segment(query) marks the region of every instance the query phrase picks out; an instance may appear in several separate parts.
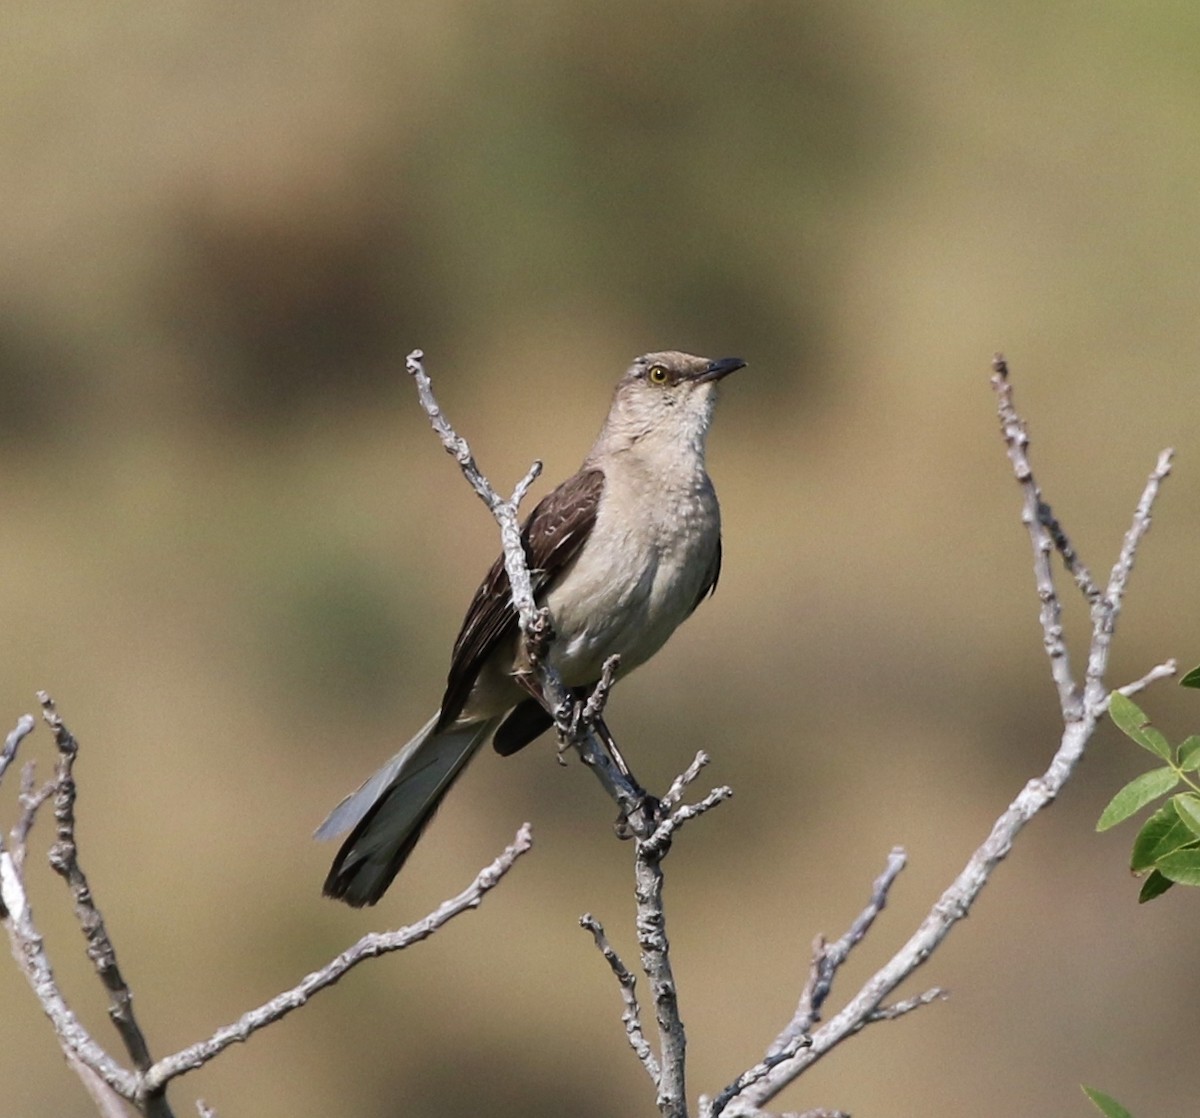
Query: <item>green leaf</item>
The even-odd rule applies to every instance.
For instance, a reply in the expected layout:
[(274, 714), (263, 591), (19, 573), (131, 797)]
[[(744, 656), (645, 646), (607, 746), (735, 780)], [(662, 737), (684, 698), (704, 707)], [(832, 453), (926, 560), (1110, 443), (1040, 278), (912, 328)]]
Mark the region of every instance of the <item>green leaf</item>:
[(1200, 849), (1186, 847), (1166, 854), (1158, 860), (1156, 871), (1176, 883), (1195, 886), (1200, 885)]
[(1172, 790), (1179, 783), (1179, 778), (1172, 768), (1165, 767), (1151, 770), (1140, 775), (1120, 789), (1105, 808), (1096, 826), (1097, 831), (1104, 831), (1128, 818), (1154, 799)]
[(1133, 741), (1162, 759), (1168, 761), (1171, 757), (1171, 750), (1165, 738), (1160, 732), (1149, 725), (1149, 720), (1143, 711), (1127, 697), (1117, 692), (1113, 692), (1110, 697), (1109, 712), (1115, 724)]
[(1192, 792), (1178, 794), (1172, 798), (1172, 802), (1179, 817), (1195, 837), (1200, 835), (1200, 796)]
[(1131, 856), (1131, 871), (1139, 875), (1153, 868), (1161, 856), (1179, 848), (1194, 839), (1192, 832), (1180, 818), (1175, 808), (1174, 800), (1169, 800), (1146, 820), (1134, 841)]
[(1199, 666), (1186, 673), (1180, 681), (1181, 686), (1196, 688), (1200, 688), (1200, 666)]
[(1163, 894), (1175, 884), (1156, 870), (1146, 878), (1141, 888), (1138, 899), (1138, 904), (1143, 904)]
[(1182, 741), (1177, 748), (1177, 762), (1182, 771), (1195, 771), (1200, 768), (1200, 735), (1192, 735)]
[(1083, 1085), (1082, 1089), (1085, 1094), (1103, 1115), (1107, 1118), (1132, 1118), (1129, 1112), (1115, 1100), (1105, 1093)]

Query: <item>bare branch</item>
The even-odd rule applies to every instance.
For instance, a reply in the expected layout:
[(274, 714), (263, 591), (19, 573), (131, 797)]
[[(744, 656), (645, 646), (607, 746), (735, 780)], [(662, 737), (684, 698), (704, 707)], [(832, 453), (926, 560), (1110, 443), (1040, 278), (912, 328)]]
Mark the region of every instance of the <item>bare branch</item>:
[[(13, 954), (53, 1027), (66, 1056), (105, 1118), (118, 1118), (126, 1113), (117, 1095), (149, 1117), (171, 1115), (164, 1093), (169, 1080), (201, 1066), (225, 1049), (304, 1004), (313, 994), (333, 984), (363, 960), (404, 948), (431, 935), (453, 917), (480, 904), (484, 895), (498, 884), (533, 841), (528, 823), (520, 828), (513, 843), (462, 892), (417, 923), (391, 932), (370, 934), (297, 985), (200, 1043), (134, 1072), (124, 1069), (97, 1044), (71, 1011), (57, 985), (41, 937), (36, 928), (21, 872), (27, 835), (38, 806), (53, 794), (57, 827), (51, 863), (69, 882), (88, 942), (88, 953), (115, 999), (109, 1016), (124, 1012), (129, 997), (85, 876), (79, 866), (75, 837), (73, 761), (78, 747), (47, 695), (40, 694), (46, 720), (54, 730), (60, 754), (56, 779), (37, 793), (31, 792), (32, 774), (27, 771), (22, 792), (24, 812), (13, 832), (16, 845), (10, 854), (0, 835), (0, 920), (8, 934)], [(19, 721), (2, 753), (4, 769), (11, 764), (21, 739), (32, 730), (32, 718)], [(116, 1021), (128, 1047), (128, 1026)], [(213, 1114), (201, 1103), (200, 1114)]]
[(542, 469), (541, 461), (535, 461), (529, 471), (517, 486), (511, 499), (506, 501), (499, 495), (479, 468), (466, 440), (456, 432), (441, 410), (433, 393), (431, 382), (423, 367), (424, 353), (420, 350), (413, 350), (406, 359), (406, 367), (416, 383), (420, 402), (444, 447), (457, 462), (464, 476), (495, 517), (501, 529), (506, 568), (514, 601), (523, 629), (528, 627), (536, 610), (530, 577), (520, 536), (517, 507)]
[(1009, 457), (1023, 494), (1023, 519), (1030, 536), (1044, 642), (1059, 695), (1064, 726), (1059, 745), (1044, 775), (1030, 780), (992, 827), (990, 833), (904, 945), (830, 1021), (812, 1033), (812, 1043), (742, 1092), (731, 1104), (728, 1114), (747, 1118), (836, 1045), (871, 1022), (900, 1015), (940, 995), (936, 991), (886, 1008), (884, 1002), (894, 989), (926, 961), (956, 923), (965, 917), (997, 866), (1007, 856), (1019, 831), (1057, 796), (1077, 766), (1107, 702), (1103, 676), (1120, 603), (1139, 546), (1149, 527), (1152, 507), (1162, 481), (1169, 472), (1171, 453), (1164, 450), (1146, 485), (1104, 595), (1093, 608), (1086, 698), (1072, 675), (1063, 637), (1060, 609), (1049, 558), (1056, 546), (1041, 509), (1044, 504), (1028, 458), (1027, 428), (1014, 408), (1006, 363), (997, 356), (992, 383), (999, 400), (999, 414)]
[(696, 755), (690, 766), (681, 774), (675, 778), (667, 792), (661, 799), (661, 808), (665, 811), (669, 811), (679, 803), (687, 787), (697, 779), (702, 769), (710, 763), (710, 756), (701, 749)]
[(1107, 708), (1108, 695), (1103, 681), (1107, 667), (1112, 638), (1138, 548), (1151, 526), (1153, 507), (1163, 481), (1169, 476), (1174, 451), (1169, 447), (1160, 452), (1155, 466), (1148, 478), (1133, 516), (1131, 525), (1125, 534), (1118, 558), (1113, 567), (1104, 597), (1092, 609), (1093, 633), (1086, 670), (1085, 700), (1098, 716)]
[[(1087, 568), (1082, 562), (1061, 525), (1048, 504), (1042, 502), (1038, 509), (1038, 520), (1048, 532), (1068, 571), (1072, 575), (1077, 587), (1089, 604), (1093, 604), (1100, 598), (1100, 592)], [(1003, 365), (1003, 358), (998, 359)]]
[[(40, 691), (37, 698), (42, 707), (44, 719), (53, 731), (58, 751), (54, 799), (56, 826), (56, 840), (50, 851), (50, 865), (68, 884), (74, 901), (76, 917), (87, 941), (87, 953), (110, 996), (108, 1012), (136, 1069), (143, 1072), (151, 1066), (152, 1060), (146, 1040), (133, 1012), (132, 995), (118, 965), (115, 951), (101, 914), (96, 906), (87, 878), (79, 863), (75, 832), (76, 823), (74, 809), (76, 794), (73, 767), (78, 750), (76, 741), (61, 719), (50, 696)], [(155, 1107), (149, 1113), (169, 1114), (165, 1107)]]
[(1177, 671), (1177, 661), (1173, 658), (1156, 666), (1139, 679), (1116, 689), (1121, 694), (1129, 697), (1140, 692), (1159, 680), (1173, 677)]
[(259, 1007), (244, 1014), (235, 1022), (218, 1030), (208, 1039), (157, 1061), (141, 1079), (140, 1094), (147, 1095), (162, 1089), (170, 1080), (202, 1066), (230, 1045), (246, 1041), (252, 1034), (304, 1005), (313, 995), (335, 984), (357, 965), (368, 959), (406, 948), (430, 936), (455, 916), (479, 906), (484, 896), (500, 882), (519, 858), (532, 847), (531, 826), (526, 822), (519, 830), (514, 840), (499, 857), (481, 871), (467, 888), (416, 923), (393, 931), (367, 934), (321, 969), (308, 975), (298, 984)]
[(678, 1006), (677, 990), (670, 959), (662, 894), (663, 882), (661, 862), (670, 846), (660, 844), (649, 850), (647, 841), (638, 841), (635, 863), (636, 932), (641, 954), (641, 965), (649, 981), (653, 997), (659, 1037), (660, 1067), (656, 1102), (663, 1118), (687, 1118), (686, 1076), (686, 1038)]
[[(680, 806), (661, 821), (650, 838), (638, 840), (635, 861), (636, 928), (641, 954), (641, 962), (654, 995), (656, 1021), (658, 1026), (661, 1073), (658, 1080), (657, 1105), (664, 1118), (687, 1118), (686, 1069), (686, 1037), (678, 1006), (677, 990), (670, 959), (662, 894), (663, 878), (661, 863), (670, 848), (674, 832), (687, 821), (706, 812), (732, 795), (730, 787), (716, 788), (698, 804)], [(683, 775), (673, 783), (672, 790), (683, 787), (698, 774), (707, 759), (701, 753)]]
[(581, 926), (592, 933), (596, 945), (608, 963), (620, 986), (624, 1005), (622, 1018), (630, 1045), (657, 1088), (660, 1078), (660, 1068), (642, 1028), (640, 1007), (636, 994), (636, 978), (628, 969), (608, 941), (601, 923), (589, 913), (580, 918)]
[(661, 860), (669, 848), (676, 831), (685, 823), (704, 814), (733, 795), (733, 789), (726, 784), (712, 790), (700, 801), (694, 804), (680, 806), (658, 824), (654, 832), (639, 844), (644, 856)]
[(14, 760), (22, 742), (34, 728), (35, 720), (31, 715), (26, 714), (20, 717), (14, 729), (7, 735), (4, 746), (0, 753), (0, 782), (2, 782), (5, 772)]
[(871, 1021), (891, 1020), (901, 1017), (914, 1010), (931, 1003), (936, 1000), (944, 1000), (949, 996), (948, 992), (938, 987), (933, 987), (923, 993), (888, 1006), (881, 1007), (873, 1012), (870, 1017)]
[[(23, 767), (19, 795), (22, 811), (12, 832), (13, 850), (9, 852), (0, 833), (0, 878), (13, 875), (19, 883), (25, 852), (25, 840), (37, 809), (48, 795), (48, 790), (35, 803), (33, 789), (33, 771), (31, 762)], [(35, 723), (33, 717), (29, 714), (21, 716), (13, 730), (7, 735), (4, 746), (0, 753), (0, 784), (2, 784), (5, 773), (15, 759), (22, 742), (33, 730)], [(2, 889), (0, 889), (0, 920), (7, 915)]]
[(33, 921), (32, 912), (22, 878), (6, 850), (0, 850), (0, 897), (4, 912), (2, 921), (8, 934), (13, 956), (50, 1021), (69, 1060), (77, 1061), (96, 1074), (111, 1088), (124, 1098), (132, 1099), (136, 1093), (135, 1077), (115, 1062), (92, 1038), (70, 1009), (58, 987), (40, 936)]
[(35, 768), (32, 760), (23, 767), (21, 787), (18, 800), (22, 810), (12, 831), (13, 845), (13, 856), (18, 868), (22, 867), (27, 851), (28, 836), (33, 826), (40, 808), (55, 793), (57, 783), (53, 780), (46, 781), (40, 788), (35, 788)]
[(603, 664), (601, 677), (580, 710), (578, 717), (584, 726), (593, 726), (603, 714), (620, 665), (620, 656), (615, 654), (608, 657)]
[(805, 1036), (821, 1018), (821, 1010), (831, 990), (836, 974), (855, 946), (863, 940), (886, 903), (893, 884), (906, 865), (906, 852), (898, 846), (890, 852), (886, 866), (874, 883), (869, 901), (844, 934), (832, 944), (827, 944), (823, 936), (818, 936), (814, 942), (809, 978), (802, 993), (793, 1019), (767, 1050), (768, 1059), (792, 1046), (796, 1038)]
[(840, 1110), (818, 1108), (797, 1112), (790, 1111), (781, 1113), (771, 1112), (755, 1108), (738, 1110), (741, 1118), (852, 1118), (849, 1114)]
[(997, 354), (993, 363), (992, 385), (997, 395), (1002, 432), (1015, 475), (1023, 494), (1022, 521), (1028, 530), (1034, 554), (1034, 570), (1041, 607), (1040, 615), (1045, 649), (1050, 660), (1051, 672), (1058, 689), (1061, 709), (1066, 717), (1077, 717), (1082, 698), (1072, 676), (1068, 654), (1063, 635), (1061, 606), (1055, 586), (1050, 556), (1055, 549), (1054, 538), (1046, 525), (1047, 520), (1053, 521), (1059, 538), (1066, 540), (1065, 534), (1049, 512), (1033, 473), (1028, 457), (1029, 439), (1027, 427), (1014, 408), (1007, 364), (1002, 355)]
[(811, 1043), (810, 1037), (798, 1033), (776, 1052), (770, 1053), (758, 1064), (748, 1069), (740, 1075), (713, 1100), (701, 1099), (701, 1112), (704, 1118), (716, 1118), (732, 1100), (748, 1088), (765, 1078), (774, 1067), (792, 1057), (800, 1050)]

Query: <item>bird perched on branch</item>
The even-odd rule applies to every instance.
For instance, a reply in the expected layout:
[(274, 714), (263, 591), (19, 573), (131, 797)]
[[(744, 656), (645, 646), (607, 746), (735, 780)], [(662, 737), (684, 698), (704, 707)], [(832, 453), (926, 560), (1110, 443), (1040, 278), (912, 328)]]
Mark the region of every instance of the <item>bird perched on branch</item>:
[[(570, 690), (589, 688), (599, 680), (607, 658), (620, 655), (619, 676), (647, 661), (716, 586), (721, 564), (720, 513), (715, 491), (705, 468), (705, 444), (721, 379), (745, 365), (738, 357), (712, 360), (675, 351), (637, 357), (619, 382), (601, 432), (578, 472), (540, 501), (524, 525), (522, 537), (537, 603), (549, 608), (555, 635), (546, 657)], [(376, 903), (392, 882), (458, 774), (489, 736), (500, 755), (513, 754), (552, 726), (552, 715), (518, 683), (520, 633), (502, 555), (493, 565), (472, 599), (455, 645), (441, 707), (399, 753), (333, 810), (315, 834), (328, 839), (349, 830), (324, 883), (324, 893), (356, 907)]]

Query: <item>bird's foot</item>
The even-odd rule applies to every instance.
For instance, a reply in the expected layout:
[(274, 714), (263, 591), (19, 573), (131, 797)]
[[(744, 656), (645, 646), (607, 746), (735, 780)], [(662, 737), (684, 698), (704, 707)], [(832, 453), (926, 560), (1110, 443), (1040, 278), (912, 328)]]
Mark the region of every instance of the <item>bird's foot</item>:
[(638, 799), (630, 810), (621, 812), (614, 824), (614, 829), (619, 839), (628, 840), (637, 837), (645, 837), (652, 833), (664, 816), (661, 800), (643, 791)]

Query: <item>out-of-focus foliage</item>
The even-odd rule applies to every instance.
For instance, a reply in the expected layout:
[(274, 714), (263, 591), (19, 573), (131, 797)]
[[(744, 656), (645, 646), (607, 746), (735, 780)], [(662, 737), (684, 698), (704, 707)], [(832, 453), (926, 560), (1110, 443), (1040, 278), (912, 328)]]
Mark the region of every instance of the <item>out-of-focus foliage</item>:
[[(1018, 507), (986, 387), (992, 350), (1007, 352), (1047, 496), (1092, 567), (1108, 564), (1160, 446), (1180, 450), (1120, 622), (1112, 683), (1195, 648), (1195, 367), (1200, 336), (1200, 11), (1188, 4), (546, 3), (11, 3), (0, 50), (0, 607), (4, 622), (2, 709), (14, 720), (47, 687), (81, 741), (83, 855), (157, 1053), (196, 1039), (301, 975), (367, 928), (413, 919), (466, 881), (530, 818), (537, 849), (475, 917), (359, 975), (178, 1088), (229, 1114), (412, 1116), (650, 1113), (649, 1087), (625, 1046), (611, 977), (574, 920), (590, 909), (631, 957), (629, 857), (594, 781), (544, 748), (478, 759), (383, 906), (357, 914), (318, 897), (330, 851), (307, 838), (327, 809), (429, 716), (462, 608), (497, 547), (492, 525), (427, 430), (402, 373), (404, 352), (423, 346), (441, 399), (501, 489), (542, 456), (551, 481), (576, 468), (628, 358), (664, 346), (748, 359), (728, 383), (710, 449), (727, 532), (722, 586), (661, 656), (617, 689), (611, 719), (644, 781), (661, 787), (703, 746), (738, 796), (687, 834), (670, 856), (668, 902), (696, 1090), (720, 1089), (789, 1019), (815, 932), (841, 933), (894, 842), (908, 846), (911, 867), (844, 983), (860, 978), (905, 936), (1006, 803), (1051, 754), (1059, 733)], [(1171, 1054), (1196, 1005), (1194, 899), (1180, 889), (1147, 910), (1130, 904), (1119, 835), (1093, 836), (1091, 822), (1137, 762), (1108, 735), (1051, 816), (1034, 827), (926, 974), (954, 999), (859, 1036), (784, 1102), (906, 1117), (1079, 1112), (1075, 1084), (1099, 1078), (1146, 1114), (1186, 1113), (1196, 1096)], [(6, 1115), (90, 1114), (16, 971), (0, 968), (0, 1070)], [(48, 872), (33, 875), (36, 909), (71, 1000), (99, 1032), (108, 1027), (61, 889)], [(1155, 722), (1174, 735), (1192, 714), (1167, 690), (1155, 695)]]

